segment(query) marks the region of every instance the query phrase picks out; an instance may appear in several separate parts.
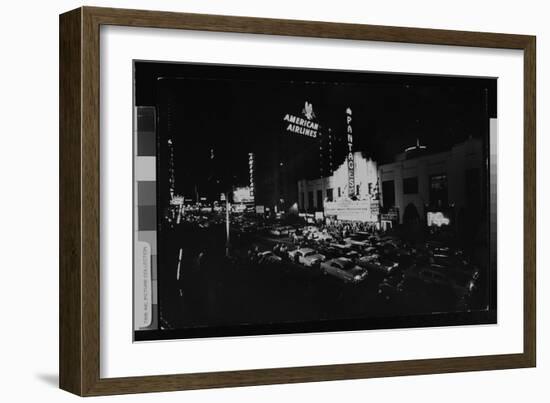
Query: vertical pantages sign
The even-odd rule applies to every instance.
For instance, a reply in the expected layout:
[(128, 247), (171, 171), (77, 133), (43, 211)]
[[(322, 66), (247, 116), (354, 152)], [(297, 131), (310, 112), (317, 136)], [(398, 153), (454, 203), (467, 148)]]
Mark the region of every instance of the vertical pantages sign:
[(347, 156), (348, 178), (348, 196), (351, 197), (355, 195), (355, 175), (354, 169), (355, 167), (353, 151), (353, 133), (351, 124), (352, 120), (352, 111), (349, 106), (346, 110), (346, 122), (347, 144)]

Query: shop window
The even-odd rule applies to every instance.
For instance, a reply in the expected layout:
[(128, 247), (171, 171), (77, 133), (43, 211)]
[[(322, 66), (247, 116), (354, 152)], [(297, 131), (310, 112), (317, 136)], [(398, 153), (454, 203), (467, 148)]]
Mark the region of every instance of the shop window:
[(447, 174), (439, 174), (437, 175), (432, 175), (430, 178), (430, 205), (437, 207), (443, 207), (448, 205), (448, 193)]

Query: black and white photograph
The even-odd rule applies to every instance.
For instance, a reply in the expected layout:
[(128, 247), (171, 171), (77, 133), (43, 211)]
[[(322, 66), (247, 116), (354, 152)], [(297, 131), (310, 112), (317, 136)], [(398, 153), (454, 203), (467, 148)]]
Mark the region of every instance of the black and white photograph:
[(497, 123), (497, 78), (205, 64), (134, 60), (134, 341), (193, 338), (493, 324), (497, 322), (496, 221), (496, 165), (494, 147)]

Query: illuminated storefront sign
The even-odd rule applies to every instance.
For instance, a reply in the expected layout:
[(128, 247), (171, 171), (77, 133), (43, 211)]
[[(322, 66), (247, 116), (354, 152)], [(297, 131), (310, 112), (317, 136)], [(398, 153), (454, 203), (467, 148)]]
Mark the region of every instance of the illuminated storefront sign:
[(252, 201), (254, 201), (255, 189), (254, 185), (255, 183), (255, 157), (254, 153), (250, 153), (248, 154), (249, 158), (249, 182), (250, 196), (252, 199)]
[(351, 123), (352, 121), (352, 111), (349, 107), (346, 109), (347, 141), (347, 145), (348, 149), (347, 154), (348, 180), (348, 194), (350, 197), (355, 195), (355, 180), (354, 171), (355, 163), (352, 148), (353, 150), (353, 136)]
[(172, 205), (181, 205), (184, 203), (184, 199), (183, 196), (179, 195), (175, 195), (171, 198), (170, 203)]
[(251, 203), (255, 200), (254, 199), (250, 194), (251, 193), (249, 187), (238, 187), (233, 190), (233, 203)]
[(283, 119), (286, 122), (288, 122), (286, 129), (288, 132), (298, 134), (309, 137), (315, 138), (318, 136), (319, 124), (313, 121), (316, 117), (311, 103), (309, 103), (306, 101), (303, 108), (302, 113), (303, 117), (296, 116), (292, 114), (286, 114)]
[(381, 214), (381, 220), (386, 221), (392, 221), (397, 222), (399, 219), (399, 209), (395, 207), (393, 207), (389, 209), (387, 213), (383, 214)]
[(256, 205), (255, 208), (256, 213), (259, 214), (263, 214), (265, 213), (265, 209), (263, 205)]
[(435, 226), (440, 227), (444, 225), (446, 226), (450, 224), (450, 219), (447, 217), (441, 212), (428, 212), (427, 215), (427, 225), (430, 226)]

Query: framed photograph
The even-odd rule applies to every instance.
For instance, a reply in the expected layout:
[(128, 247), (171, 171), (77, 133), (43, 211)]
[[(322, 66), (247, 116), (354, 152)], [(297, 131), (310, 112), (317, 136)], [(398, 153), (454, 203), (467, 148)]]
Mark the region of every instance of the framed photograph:
[(517, 35), (83, 7), (60, 15), (60, 388), (82, 396), (530, 367), (536, 364), (535, 285), (535, 36)]

